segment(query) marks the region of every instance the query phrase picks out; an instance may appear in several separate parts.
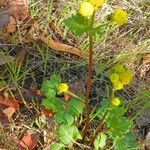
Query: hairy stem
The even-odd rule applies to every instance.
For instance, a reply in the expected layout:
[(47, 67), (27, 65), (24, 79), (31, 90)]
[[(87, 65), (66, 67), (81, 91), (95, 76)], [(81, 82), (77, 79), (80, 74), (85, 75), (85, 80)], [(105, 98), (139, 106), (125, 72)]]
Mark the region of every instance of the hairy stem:
[[(89, 99), (90, 89), (92, 76), (92, 72), (93, 56), (93, 37), (90, 33), (89, 35), (89, 56), (88, 71), (87, 85), (86, 92), (86, 100), (85, 98), (86, 112), (87, 114), (85, 128), (84, 128), (82, 133), (83, 141), (84, 141), (85, 136), (87, 132), (89, 125), (90, 118), (89, 105)], [(94, 18), (94, 14), (96, 13), (94, 13), (91, 19), (91, 29), (93, 28)]]
[(93, 59), (92, 61), (93, 55), (93, 40), (91, 36), (90, 35), (89, 41), (90, 39), (90, 52), (89, 56), (90, 54), (89, 58), (88, 73), (87, 85), (86, 92), (86, 100), (85, 98), (86, 111), (87, 115), (85, 127), (82, 133), (82, 134), (83, 140), (87, 132), (89, 125), (90, 116), (89, 107), (89, 101), (90, 87), (91, 83), (92, 71), (92, 63)]

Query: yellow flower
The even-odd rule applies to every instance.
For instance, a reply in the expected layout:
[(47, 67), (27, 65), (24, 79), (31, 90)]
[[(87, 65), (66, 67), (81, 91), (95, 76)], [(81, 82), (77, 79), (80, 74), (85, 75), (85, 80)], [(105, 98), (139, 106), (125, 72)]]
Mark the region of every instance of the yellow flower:
[(109, 78), (112, 83), (117, 83), (119, 80), (119, 75), (116, 73), (112, 73), (114, 74), (111, 74)]
[(88, 0), (94, 7), (96, 9), (102, 6), (106, 0)]
[(115, 106), (119, 106), (121, 104), (121, 100), (119, 98), (115, 98), (111, 100), (111, 103)]
[(79, 12), (82, 16), (87, 17), (92, 16), (94, 12), (94, 6), (89, 2), (84, 2), (80, 5)]
[(67, 84), (65, 83), (60, 83), (57, 88), (57, 94), (61, 94), (68, 91), (69, 88)]
[(123, 84), (119, 81), (115, 83), (113, 83), (113, 88), (115, 91), (123, 89)]
[(117, 65), (114, 66), (114, 71), (119, 74), (123, 72), (125, 70), (122, 65), (117, 64)]
[(119, 75), (119, 79), (123, 85), (126, 85), (130, 83), (132, 79), (132, 72), (128, 70), (126, 70)]
[(124, 11), (118, 8), (119, 9), (115, 9), (114, 13), (112, 15), (112, 20), (118, 24), (118, 25), (122, 25), (126, 23), (127, 21), (127, 15), (126, 11)]

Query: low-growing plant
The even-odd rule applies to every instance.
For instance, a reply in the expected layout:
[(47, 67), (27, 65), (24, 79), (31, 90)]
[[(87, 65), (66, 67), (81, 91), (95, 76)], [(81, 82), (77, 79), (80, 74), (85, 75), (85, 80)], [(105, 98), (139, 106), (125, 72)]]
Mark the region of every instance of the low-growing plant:
[[(112, 85), (112, 89), (111, 91), (106, 88), (107, 96), (101, 102), (100, 107), (91, 113), (89, 107), (89, 98), (92, 75), (93, 56), (93, 52), (94, 38), (96, 34), (103, 34), (104, 31), (101, 31), (101, 26), (94, 26), (94, 20), (96, 11), (105, 3), (105, 0), (89, 0), (81, 3), (79, 8), (76, 14), (72, 15), (72, 17), (64, 20), (64, 24), (77, 36), (81, 36), (85, 32), (89, 37), (89, 54), (88, 73), (87, 80), (86, 95), (79, 93), (75, 94), (69, 91), (69, 85), (61, 82), (61, 77), (57, 75), (54, 75), (49, 79), (44, 80), (42, 85), (41, 90), (45, 98), (43, 99), (42, 104), (45, 108), (49, 109), (53, 112), (55, 120), (58, 126), (57, 133), (59, 140), (54, 143), (51, 147), (51, 150), (62, 150), (66, 148), (71, 148), (76, 145), (80, 146), (83, 144), (90, 147), (94, 147), (95, 150), (102, 149), (108, 149), (123, 150), (138, 149), (138, 146), (136, 144), (135, 139), (131, 131), (131, 127), (133, 126), (133, 121), (127, 118), (125, 114), (127, 110), (126, 107), (126, 103), (118, 97), (116, 95), (116, 91), (121, 90), (127, 85), (131, 82), (132, 76), (132, 72), (126, 69), (120, 65), (116, 65), (109, 71), (107, 75)], [(126, 23), (127, 19), (127, 14), (123, 9), (117, 8), (109, 17), (108, 15), (109, 20), (105, 20), (105, 25), (112, 24), (115, 28)], [(98, 125), (96, 129), (92, 132), (87, 133), (89, 126), (89, 122), (93, 122), (98, 119), (100, 120)], [(65, 93), (71, 97), (68, 101), (59, 98), (59, 94), (60, 95)], [(86, 118), (80, 120), (83, 113), (84, 109), (86, 110)], [(86, 124), (81, 132), (81, 127), (83, 127), (83, 123)]]

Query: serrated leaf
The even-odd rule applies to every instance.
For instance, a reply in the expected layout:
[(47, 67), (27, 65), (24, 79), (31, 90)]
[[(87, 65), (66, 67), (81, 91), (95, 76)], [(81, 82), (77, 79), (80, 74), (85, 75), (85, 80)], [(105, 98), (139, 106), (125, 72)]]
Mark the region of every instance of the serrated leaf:
[(55, 120), (57, 124), (60, 124), (64, 122), (64, 111), (58, 111), (55, 115)]
[(62, 104), (61, 99), (55, 97), (54, 99), (45, 99), (43, 100), (41, 105), (48, 109), (52, 110), (53, 112), (57, 112), (61, 110), (63, 110), (63, 102)]
[(109, 134), (111, 138), (114, 138), (118, 136), (119, 137), (121, 137), (128, 132), (129, 132), (129, 130), (133, 124), (132, 120), (130, 120), (125, 117), (124, 116), (124, 115), (126, 111), (123, 107), (114, 107), (110, 110), (109, 111), (107, 117), (105, 123), (106, 121), (106, 124), (109, 129)]
[(41, 90), (43, 93), (46, 89), (47, 91), (47, 88), (51, 88), (51, 84), (50, 86), (51, 83), (50, 80), (44, 80), (42, 84)]
[(79, 36), (83, 34), (84, 32), (88, 32), (90, 27), (89, 24), (89, 20), (88, 19), (84, 17), (79, 14), (75, 14), (77, 15), (73, 15), (72, 17), (65, 20), (64, 19), (64, 24), (73, 32), (74, 32), (75, 35)]
[(65, 150), (64, 145), (61, 143), (55, 143), (52, 145), (51, 146), (50, 150)]
[(101, 149), (106, 145), (107, 135), (103, 133), (99, 133), (96, 138), (94, 142), (94, 146), (95, 150), (99, 150), (100, 147)]
[(82, 139), (82, 137), (78, 129), (75, 125), (70, 126), (63, 124), (59, 126), (58, 130), (58, 134), (60, 141), (64, 144), (69, 146), (70, 148), (76, 140), (81, 139)]
[(117, 119), (121, 118), (125, 113), (127, 111), (123, 108), (125, 107), (114, 107), (109, 111), (108, 116), (109, 120), (110, 118), (114, 118), (115, 117)]
[(61, 83), (61, 77), (57, 75), (53, 75), (52, 77), (51, 75), (50, 81), (53, 86), (53, 87), (57, 88), (58, 84)]
[(77, 100), (78, 99), (72, 98), (71, 98), (69, 103), (67, 107), (67, 110), (66, 111), (72, 115), (74, 117), (76, 117), (80, 115), (83, 111), (85, 107), (85, 105)]
[(139, 150), (139, 148), (135, 141), (135, 138), (131, 132), (129, 132), (122, 138), (120, 138), (116, 139), (118, 140), (114, 139), (115, 143), (115, 147), (114, 145), (115, 150)]
[(106, 123), (108, 128), (109, 128), (109, 133), (110, 137), (121, 137), (128, 132), (129, 132), (129, 130), (133, 124), (133, 123), (132, 121), (127, 119), (127, 118), (124, 117), (120, 118), (116, 118), (114, 117), (110, 119), (107, 119)]
[(74, 122), (74, 118), (71, 114), (67, 113), (65, 113), (64, 118), (65, 122), (63, 123), (66, 123), (68, 125), (72, 125)]
[(58, 124), (62, 124), (61, 123), (69, 125), (69, 126), (73, 124), (74, 122), (74, 117), (70, 114), (66, 112), (62, 111), (64, 112), (60, 112), (60, 110), (57, 114), (56, 112), (55, 119)]
[(52, 98), (56, 96), (56, 91), (53, 87), (53, 83), (49, 80), (44, 80), (42, 84), (41, 90), (45, 97), (50, 98)]
[(60, 76), (54, 75), (52, 76), (51, 76), (50, 80), (44, 80), (42, 84), (41, 90), (45, 97), (50, 98), (54, 98), (56, 95), (57, 88), (58, 84), (62, 81), (61, 80)]
[(56, 91), (50, 88), (46, 90), (43, 92), (43, 93), (45, 97), (50, 98), (54, 98), (56, 95)]

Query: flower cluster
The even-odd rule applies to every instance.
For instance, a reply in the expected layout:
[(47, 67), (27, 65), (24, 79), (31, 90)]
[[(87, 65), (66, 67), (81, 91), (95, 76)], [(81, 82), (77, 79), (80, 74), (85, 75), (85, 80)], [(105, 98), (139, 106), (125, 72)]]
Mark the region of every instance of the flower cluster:
[(89, 2), (83, 2), (80, 6), (79, 12), (82, 16), (87, 17), (92, 16), (94, 12), (94, 6)]
[(104, 4), (105, 0), (89, 0), (84, 2), (80, 5), (79, 12), (82, 16), (87, 17), (92, 16), (95, 10), (96, 10)]
[(112, 15), (112, 19), (116, 24), (121, 25), (125, 24), (127, 21), (127, 15), (126, 11), (121, 10), (123, 9), (116, 8), (118, 9), (115, 9), (114, 13)]
[(68, 85), (65, 83), (60, 83), (57, 88), (57, 94), (61, 94), (67, 92), (69, 89)]
[(111, 101), (112, 105), (117, 106), (119, 106), (121, 104), (121, 100), (120, 99), (116, 97), (117, 98), (113, 98)]
[(109, 77), (110, 80), (113, 86), (113, 88), (116, 92), (116, 90), (120, 90), (123, 89), (124, 85), (127, 85), (131, 82), (132, 78), (132, 72), (129, 70), (124, 69), (123, 66), (119, 65), (116, 65), (115, 67), (114, 65), (113, 72)]

